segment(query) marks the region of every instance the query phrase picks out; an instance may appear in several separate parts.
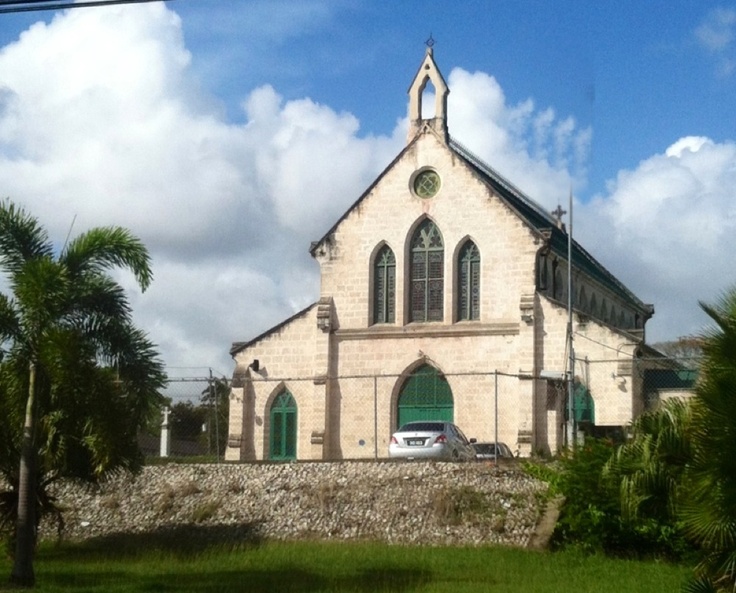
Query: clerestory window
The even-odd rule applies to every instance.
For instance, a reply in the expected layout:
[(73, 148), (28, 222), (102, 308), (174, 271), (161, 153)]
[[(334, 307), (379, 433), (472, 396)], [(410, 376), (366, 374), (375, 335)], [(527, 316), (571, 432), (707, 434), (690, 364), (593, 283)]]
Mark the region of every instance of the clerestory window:
[(432, 221), (427, 219), (416, 229), (411, 242), (411, 272), (410, 321), (414, 322), (437, 321), (443, 321), (444, 277), (444, 250), (443, 241), (440, 231)]
[(539, 254), (537, 260), (537, 288), (539, 291), (543, 291), (547, 290), (548, 286), (548, 276), (549, 272), (548, 267), (548, 259), (546, 255)]

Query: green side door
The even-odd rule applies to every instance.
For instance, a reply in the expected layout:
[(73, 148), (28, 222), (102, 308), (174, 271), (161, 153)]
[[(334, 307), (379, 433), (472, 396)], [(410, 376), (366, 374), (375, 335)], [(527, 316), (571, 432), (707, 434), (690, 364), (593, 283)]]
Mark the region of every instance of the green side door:
[(272, 404), (270, 412), (270, 435), (269, 456), (270, 460), (296, 460), (297, 422), (297, 407), (293, 397), (289, 391), (285, 390), (276, 397)]
[(446, 378), (430, 365), (424, 365), (415, 371), (407, 380), (402, 388), (398, 401), (397, 428), (408, 422), (426, 420), (447, 421), (452, 422), (454, 417), (454, 407), (452, 393)]
[(573, 389), (573, 408), (575, 421), (579, 424), (586, 423), (593, 425), (595, 424), (595, 403), (589, 390), (582, 383), (576, 383)]

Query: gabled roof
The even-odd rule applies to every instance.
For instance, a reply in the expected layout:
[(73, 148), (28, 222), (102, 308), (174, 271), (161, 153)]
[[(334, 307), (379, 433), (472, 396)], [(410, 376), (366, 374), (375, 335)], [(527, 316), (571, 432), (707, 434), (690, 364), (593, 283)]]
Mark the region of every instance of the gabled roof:
[(270, 328), (247, 342), (234, 342), (231, 347), (230, 352), (231, 357), (233, 357), (238, 353), (263, 339), (276, 333), (294, 320), (305, 315), (318, 304), (315, 302), (276, 325)]
[[(540, 205), (522, 192), (491, 167), (457, 141), (451, 138), (450, 149), (466, 163), (484, 183), (488, 185), (530, 226), (537, 231), (550, 233), (549, 246), (552, 252), (567, 261), (569, 233), (559, 228), (556, 219)], [(643, 302), (635, 295), (578, 243), (573, 238), (571, 245), (573, 267), (581, 271), (607, 288), (633, 306), (649, 316), (653, 313), (653, 307)]]
[(360, 196), (343, 214), (323, 236), (317, 241), (312, 242), (309, 251), (314, 258), (318, 246), (324, 242), (334, 233), (337, 228), (360, 203), (370, 194), (373, 189), (413, 145), (417, 142), (419, 135), (418, 135), (406, 145)]
[[(448, 146), (449, 150), (462, 160), (481, 181), (492, 189), (527, 225), (540, 234), (549, 234), (549, 248), (562, 259), (567, 260), (568, 246), (568, 233), (558, 227), (557, 220), (539, 204), (516, 187), (499, 173), (458, 142), (451, 138)], [(604, 286), (630, 305), (643, 313), (646, 319), (653, 314), (653, 307), (645, 303), (638, 298), (587, 251), (573, 239), (572, 244), (572, 260), (573, 266)], [(313, 242), (310, 248), (310, 254), (314, 257), (318, 246), (328, 239), (347, 216), (370, 194), (373, 189), (420, 137), (420, 133), (402, 150), (353, 204), (344, 213), (319, 241)]]

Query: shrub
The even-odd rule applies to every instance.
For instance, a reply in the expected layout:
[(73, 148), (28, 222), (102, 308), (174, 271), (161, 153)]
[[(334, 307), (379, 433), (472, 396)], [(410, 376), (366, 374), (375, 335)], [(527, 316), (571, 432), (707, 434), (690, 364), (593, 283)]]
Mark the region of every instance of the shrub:
[(215, 515), (220, 506), (220, 501), (210, 501), (193, 508), (191, 519), (193, 523), (201, 523), (207, 521)]
[(492, 517), (496, 518), (494, 530), (498, 531), (502, 530), (506, 512), (502, 506), (492, 503), (484, 493), (468, 487), (444, 489), (434, 493), (432, 500), (432, 508), (440, 524), (447, 525), (457, 525), (465, 523), (472, 523), (487, 517)]
[(611, 550), (619, 545), (622, 531), (617, 489), (615, 485), (604, 479), (602, 471), (613, 451), (613, 446), (607, 441), (587, 439), (584, 444), (563, 456), (561, 460), (562, 470), (558, 486), (565, 499), (552, 541), (553, 545), (559, 547), (573, 545), (591, 552)]
[(524, 460), (521, 466), (525, 473), (536, 479), (548, 483), (548, 489), (544, 497), (552, 497), (561, 494), (562, 469), (559, 463), (533, 460)]
[(589, 552), (602, 552), (616, 556), (681, 558), (691, 553), (691, 548), (684, 538), (680, 526), (676, 521), (640, 513), (636, 515), (624, 517), (621, 511), (621, 496), (618, 475), (604, 471), (604, 467), (616, 450), (612, 442), (606, 440), (586, 439), (585, 444), (562, 458), (562, 472), (559, 483), (560, 490), (565, 499), (552, 542), (554, 547), (578, 547)]

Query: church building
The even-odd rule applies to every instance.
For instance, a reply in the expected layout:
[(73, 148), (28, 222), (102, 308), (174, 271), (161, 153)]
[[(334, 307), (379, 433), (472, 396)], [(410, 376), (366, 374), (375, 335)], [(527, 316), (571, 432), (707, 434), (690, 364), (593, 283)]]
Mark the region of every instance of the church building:
[[(635, 363), (645, 349), (644, 326), (654, 312), (566, 233), (560, 210), (551, 214), (449, 135), (447, 105), (449, 90), (429, 47), (409, 90), (409, 130), (406, 146), (322, 238), (311, 245), (310, 252), (321, 268), (321, 287), (315, 303), (260, 335), (231, 347), (235, 365), (230, 402), (227, 460), (327, 460), (387, 457), (391, 433), (407, 420), (446, 419), (455, 422), (467, 436), (483, 441), (502, 440), (522, 455), (553, 454), (568, 442), (569, 411), (573, 413), (577, 430), (602, 431), (623, 427), (646, 408), (642, 382)], [(422, 101), (428, 83), (434, 87), (434, 113), (423, 118)]]

